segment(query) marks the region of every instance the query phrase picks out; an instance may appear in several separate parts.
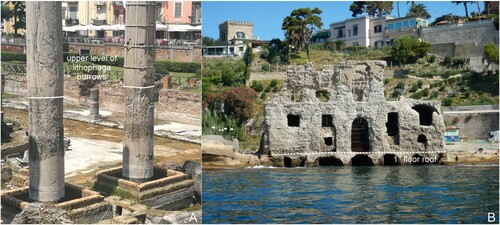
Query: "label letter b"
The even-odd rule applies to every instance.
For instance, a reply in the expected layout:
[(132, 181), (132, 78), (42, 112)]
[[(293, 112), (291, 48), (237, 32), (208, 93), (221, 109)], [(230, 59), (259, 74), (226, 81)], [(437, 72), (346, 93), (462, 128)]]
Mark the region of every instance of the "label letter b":
[(495, 214), (490, 212), (488, 214), (488, 222), (495, 222)]

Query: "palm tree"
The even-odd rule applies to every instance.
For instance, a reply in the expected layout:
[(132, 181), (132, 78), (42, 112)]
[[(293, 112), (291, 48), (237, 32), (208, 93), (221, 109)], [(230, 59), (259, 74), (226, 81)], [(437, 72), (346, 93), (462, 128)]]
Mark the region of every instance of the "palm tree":
[(474, 3), (474, 1), (452, 1), (452, 3), (456, 4), (454, 5), (458, 5), (463, 4), (464, 5), (466, 17), (469, 17), (467, 5), (468, 4)]
[(422, 4), (417, 4), (413, 6), (409, 9), (409, 10), (406, 16), (414, 16), (421, 17), (430, 18), (431, 16), (428, 12), (426, 8), (427, 7)]

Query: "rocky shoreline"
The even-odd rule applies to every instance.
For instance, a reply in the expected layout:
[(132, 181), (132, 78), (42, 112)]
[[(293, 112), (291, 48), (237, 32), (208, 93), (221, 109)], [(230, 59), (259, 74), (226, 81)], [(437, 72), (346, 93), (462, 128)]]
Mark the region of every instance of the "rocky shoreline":
[[(272, 166), (273, 164), (270, 158), (266, 155), (246, 154), (239, 153), (239, 146), (235, 146), (236, 143), (225, 139), (220, 136), (214, 136), (202, 136), (202, 144), (203, 170), (232, 169), (236, 169), (257, 166)], [(499, 157), (496, 153), (496, 144), (495, 146), (487, 144), (487, 142), (481, 143), (472, 142), (472, 143), (467, 142), (465, 143), (456, 143), (453, 145), (445, 145), (445, 150), (446, 152), (440, 160), (436, 164), (446, 165), (450, 166), (457, 165), (499, 164)], [(484, 153), (474, 153), (479, 148), (485, 149)]]

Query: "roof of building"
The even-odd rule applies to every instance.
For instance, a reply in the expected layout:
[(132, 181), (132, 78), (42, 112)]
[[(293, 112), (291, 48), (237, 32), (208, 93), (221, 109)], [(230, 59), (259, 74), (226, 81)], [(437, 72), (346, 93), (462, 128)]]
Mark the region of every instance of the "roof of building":
[(219, 24), (219, 27), (225, 24), (231, 24), (240, 25), (253, 26), (253, 23), (252, 22), (238, 21), (231, 20), (227, 20)]
[(349, 21), (364, 19), (375, 20), (389, 20), (394, 19), (394, 17), (388, 16), (377, 17), (373, 17), (365, 15), (364, 16), (352, 18), (348, 18), (342, 21), (334, 22), (329, 25), (331, 26), (337, 24), (341, 24), (346, 22)]

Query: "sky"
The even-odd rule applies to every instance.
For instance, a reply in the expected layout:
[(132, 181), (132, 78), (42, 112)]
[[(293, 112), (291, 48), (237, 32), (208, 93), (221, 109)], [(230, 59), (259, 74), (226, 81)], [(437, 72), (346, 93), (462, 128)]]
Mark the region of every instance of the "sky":
[[(348, 11), (352, 1), (344, 1), (328, 2), (322, 1), (318, 2), (312, 1), (245, 1), (224, 1), (220, 2), (214, 1), (202, 1), (202, 21), (203, 25), (202, 32), (203, 36), (211, 37), (217, 39), (219, 36), (218, 25), (227, 20), (231, 20), (253, 22), (254, 26), (254, 38), (259, 37), (260, 40), (270, 40), (274, 38), (284, 39), (284, 33), (281, 29), (283, 18), (290, 15), (292, 10), (305, 7), (313, 8), (318, 7), (323, 11), (321, 15), (323, 23), (323, 28), (328, 28), (330, 23), (343, 21), (348, 18), (352, 18), (352, 12)], [(416, 1), (416, 4), (424, 4), (431, 16), (428, 22), (433, 22), (435, 18), (445, 14), (451, 13), (456, 15), (465, 16), (465, 10), (463, 5), (455, 5), (449, 1)], [(405, 16), (410, 4), (405, 1), (399, 1), (400, 17)], [(468, 7), (469, 14), (474, 11), (477, 11), (477, 4), (469, 4)], [(398, 13), (396, 0), (391, 16), (397, 17)], [(481, 1), (481, 11), (485, 5)]]

